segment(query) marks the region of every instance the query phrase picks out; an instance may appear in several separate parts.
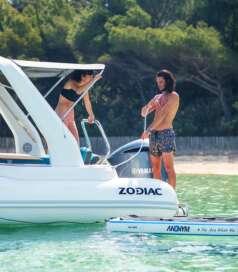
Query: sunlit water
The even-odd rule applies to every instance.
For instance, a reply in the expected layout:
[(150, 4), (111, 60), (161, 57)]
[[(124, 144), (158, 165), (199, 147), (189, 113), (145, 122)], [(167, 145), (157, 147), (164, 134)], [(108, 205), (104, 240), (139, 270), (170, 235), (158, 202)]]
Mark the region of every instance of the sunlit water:
[[(81, 225), (35, 226), (15, 227), (9, 226), (0, 229), (0, 272), (53, 272), (116, 271), (161, 271), (190, 271), (194, 272), (201, 271), (238, 271), (238, 237), (206, 237), (184, 236), (165, 236), (112, 233), (107, 232), (104, 224), (98, 224), (90, 225)], [(238, 177), (226, 176), (212, 176), (179, 175), (178, 180), (178, 196), (181, 202), (189, 202), (190, 215), (195, 216), (205, 215), (212, 216), (228, 216), (238, 217)]]

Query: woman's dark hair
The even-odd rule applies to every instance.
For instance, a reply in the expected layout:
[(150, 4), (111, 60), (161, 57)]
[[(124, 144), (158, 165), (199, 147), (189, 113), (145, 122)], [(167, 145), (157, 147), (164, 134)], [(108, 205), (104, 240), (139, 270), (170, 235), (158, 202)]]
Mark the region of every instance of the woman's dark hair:
[(78, 82), (81, 81), (83, 75), (84, 76), (89, 75), (93, 75), (93, 70), (74, 70), (70, 75), (70, 79), (74, 80)]
[[(166, 70), (161, 70), (157, 73), (157, 77), (163, 77), (165, 81), (165, 86), (164, 91), (168, 92), (169, 93), (173, 92), (175, 89), (176, 83), (176, 79), (174, 75), (170, 71)], [(164, 90), (159, 90), (162, 91)]]

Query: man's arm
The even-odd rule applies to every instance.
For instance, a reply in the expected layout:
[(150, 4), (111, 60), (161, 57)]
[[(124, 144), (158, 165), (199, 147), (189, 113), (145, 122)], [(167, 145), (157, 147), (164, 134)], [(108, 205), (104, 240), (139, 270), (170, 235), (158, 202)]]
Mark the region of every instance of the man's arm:
[(172, 110), (178, 105), (179, 101), (179, 96), (175, 94), (172, 94), (168, 100), (168, 102), (158, 111), (158, 115), (157, 117), (151, 124), (147, 129), (148, 131), (156, 129), (160, 123), (161, 123), (171, 110)]
[(156, 109), (155, 108), (153, 105), (154, 103), (154, 99), (153, 99), (148, 102), (150, 103), (148, 103), (142, 108), (141, 112), (141, 116), (144, 117)]

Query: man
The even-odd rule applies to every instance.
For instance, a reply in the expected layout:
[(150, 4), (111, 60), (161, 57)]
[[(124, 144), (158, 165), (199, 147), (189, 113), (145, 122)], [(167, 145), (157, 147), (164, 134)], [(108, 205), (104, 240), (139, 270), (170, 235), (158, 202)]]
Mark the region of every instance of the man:
[(176, 115), (179, 105), (179, 95), (175, 91), (176, 81), (174, 75), (170, 71), (166, 70), (162, 70), (157, 73), (156, 78), (156, 82), (160, 91), (160, 94), (156, 95), (149, 103), (142, 108), (141, 114), (144, 118), (148, 113), (155, 111), (154, 119), (146, 131), (142, 134), (142, 138), (149, 138), (150, 159), (152, 164), (153, 177), (157, 179), (161, 179), (161, 164), (163, 159), (164, 166), (168, 176), (168, 180), (170, 185), (176, 190), (176, 175), (174, 167), (173, 153), (174, 153), (176, 149), (175, 142), (175, 134), (173, 128), (173, 121)]

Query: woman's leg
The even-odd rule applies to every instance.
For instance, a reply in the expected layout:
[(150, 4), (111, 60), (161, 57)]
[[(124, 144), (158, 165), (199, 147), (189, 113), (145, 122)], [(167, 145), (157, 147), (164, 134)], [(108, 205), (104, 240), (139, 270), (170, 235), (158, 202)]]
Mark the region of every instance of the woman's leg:
[(78, 143), (79, 143), (79, 136), (76, 124), (75, 122), (68, 122), (66, 125), (73, 135)]
[(75, 138), (79, 145), (79, 136), (77, 128), (74, 117), (74, 111), (72, 110), (64, 120), (65, 125), (66, 125)]

